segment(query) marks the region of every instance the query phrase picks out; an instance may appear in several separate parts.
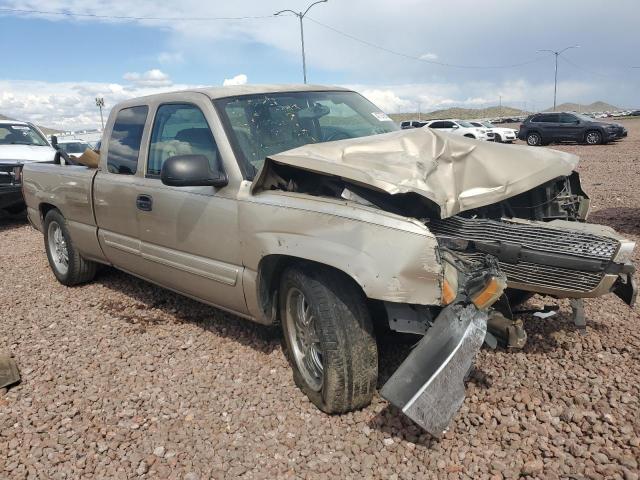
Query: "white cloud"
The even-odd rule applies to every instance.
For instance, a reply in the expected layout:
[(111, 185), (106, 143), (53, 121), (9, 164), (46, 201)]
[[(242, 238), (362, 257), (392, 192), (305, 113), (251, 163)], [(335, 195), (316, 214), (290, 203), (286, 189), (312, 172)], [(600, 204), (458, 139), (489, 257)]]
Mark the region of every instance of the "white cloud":
[(248, 80), (247, 75), (243, 74), (239, 74), (229, 79), (224, 79), (223, 84), (223, 86), (242, 85), (246, 84)]
[[(99, 111), (95, 105), (95, 97), (104, 97), (106, 103), (105, 116), (116, 103), (131, 98), (163, 92), (198, 87), (203, 85), (173, 84), (158, 70), (161, 75), (127, 74), (127, 79), (132, 83), (62, 82), (0, 80), (0, 113), (16, 119), (33, 121), (41, 125), (66, 130), (98, 127), (100, 123)], [(345, 86), (361, 93), (387, 113), (429, 111), (456, 106), (480, 108), (497, 105), (502, 94), (502, 105), (523, 108), (530, 111), (547, 108), (551, 105), (553, 96), (553, 83), (535, 84), (520, 79), (501, 83), (468, 81), (454, 82), (432, 82), (385, 85), (350, 84)], [(564, 101), (564, 95), (575, 95), (579, 98), (598, 99), (599, 87), (587, 82), (562, 81), (558, 85), (559, 97)], [(247, 83), (247, 75), (240, 74), (224, 80), (224, 85)]]
[(168, 75), (158, 69), (151, 69), (141, 74), (137, 72), (128, 72), (123, 75), (123, 79), (127, 80), (135, 85), (149, 87), (170, 86), (172, 83)]
[(422, 54), (419, 58), (423, 60), (436, 60), (438, 59), (438, 55), (434, 53), (430, 52), (429, 52)]
[(95, 97), (99, 96), (105, 98), (105, 119), (114, 104), (130, 98), (168, 91), (185, 89), (200, 86), (196, 85), (173, 84), (169, 86), (155, 86), (135, 84), (131, 85), (124, 85), (112, 83), (23, 81), (0, 80), (0, 113), (15, 119), (32, 121), (44, 126), (66, 130), (89, 128), (96, 128), (100, 126), (99, 110), (95, 105)]

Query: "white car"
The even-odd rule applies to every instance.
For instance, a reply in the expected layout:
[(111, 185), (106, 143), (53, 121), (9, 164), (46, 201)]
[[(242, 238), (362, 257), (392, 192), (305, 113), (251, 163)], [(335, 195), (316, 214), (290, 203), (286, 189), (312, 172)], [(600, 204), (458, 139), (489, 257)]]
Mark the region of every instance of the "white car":
[(83, 140), (75, 139), (62, 139), (58, 138), (57, 143), (58, 148), (63, 151), (69, 155), (79, 156), (83, 154), (86, 149), (92, 149), (91, 145), (87, 142)]
[(50, 144), (43, 133), (34, 125), (30, 123), (8, 120), (0, 120), (0, 164), (10, 164), (32, 162), (53, 161), (55, 156), (56, 151)]
[(34, 124), (9, 120), (0, 120), (0, 211), (16, 214), (22, 212), (25, 207), (21, 191), (22, 181), (22, 168), (25, 163), (36, 162), (48, 162), (53, 161), (56, 153), (43, 134)]
[(475, 126), (481, 128), (487, 128), (494, 133), (494, 141), (501, 143), (511, 143), (517, 139), (518, 131), (512, 128), (498, 127), (487, 121), (473, 120), (469, 122)]
[(489, 128), (477, 127), (467, 121), (454, 119), (449, 119), (447, 120), (435, 120), (429, 121), (426, 125), (427, 127), (444, 131), (471, 138), (488, 141), (494, 141), (494, 135)]

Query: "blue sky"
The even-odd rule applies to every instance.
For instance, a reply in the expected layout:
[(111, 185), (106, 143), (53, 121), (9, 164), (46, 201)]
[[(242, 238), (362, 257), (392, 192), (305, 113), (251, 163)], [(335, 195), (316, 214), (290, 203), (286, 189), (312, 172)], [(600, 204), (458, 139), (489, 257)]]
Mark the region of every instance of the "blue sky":
[[(553, 101), (553, 57), (536, 51), (580, 44), (580, 48), (567, 51), (560, 59), (558, 101), (590, 102), (601, 99), (625, 107), (640, 107), (640, 69), (630, 68), (639, 65), (640, 37), (637, 33), (640, 3), (630, 0), (615, 0), (590, 8), (591, 2), (568, 0), (553, 3), (553, 9), (542, 8), (539, 0), (502, 1), (498, 0), (441, 2), (412, 0), (332, 0), (314, 7), (305, 22), (309, 82), (349, 86), (363, 93), (388, 112), (426, 110), (454, 106), (488, 106), (501, 102), (529, 110), (547, 108)], [(256, 0), (218, 1), (182, 0), (178, 2), (143, 0), (0, 0), (0, 43), (5, 46), (0, 76), (0, 113), (62, 128), (94, 127), (99, 120), (93, 100), (96, 95), (104, 96), (108, 107), (131, 96), (198, 85), (220, 85), (225, 81), (260, 83), (296, 83), (302, 80), (297, 17), (194, 21), (170, 20), (122, 20), (1, 11), (11, 9), (162, 18), (267, 16), (282, 8), (305, 9), (308, 2), (297, 0)], [(444, 67), (406, 56), (428, 60), (477, 68)]]

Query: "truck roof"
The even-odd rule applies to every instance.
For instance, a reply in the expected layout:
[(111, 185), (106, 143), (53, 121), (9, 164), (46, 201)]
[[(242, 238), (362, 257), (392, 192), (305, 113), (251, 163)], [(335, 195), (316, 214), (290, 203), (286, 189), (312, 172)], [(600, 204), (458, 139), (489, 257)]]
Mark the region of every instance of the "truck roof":
[(250, 85), (240, 85), (217, 87), (211, 87), (195, 88), (156, 94), (129, 99), (116, 105), (134, 105), (140, 102), (140, 100), (171, 100), (172, 95), (176, 93), (194, 92), (206, 95), (213, 100), (233, 96), (285, 92), (324, 91), (351, 91), (343, 87), (319, 85), (299, 84), (254, 84)]

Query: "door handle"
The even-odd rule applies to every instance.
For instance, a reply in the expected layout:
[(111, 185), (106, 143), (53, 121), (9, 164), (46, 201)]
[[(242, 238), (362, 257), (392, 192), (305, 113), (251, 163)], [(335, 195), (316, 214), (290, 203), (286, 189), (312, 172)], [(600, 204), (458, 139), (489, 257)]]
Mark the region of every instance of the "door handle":
[(153, 201), (151, 196), (149, 195), (138, 195), (136, 201), (136, 206), (139, 210), (146, 211), (151, 211), (152, 209)]

